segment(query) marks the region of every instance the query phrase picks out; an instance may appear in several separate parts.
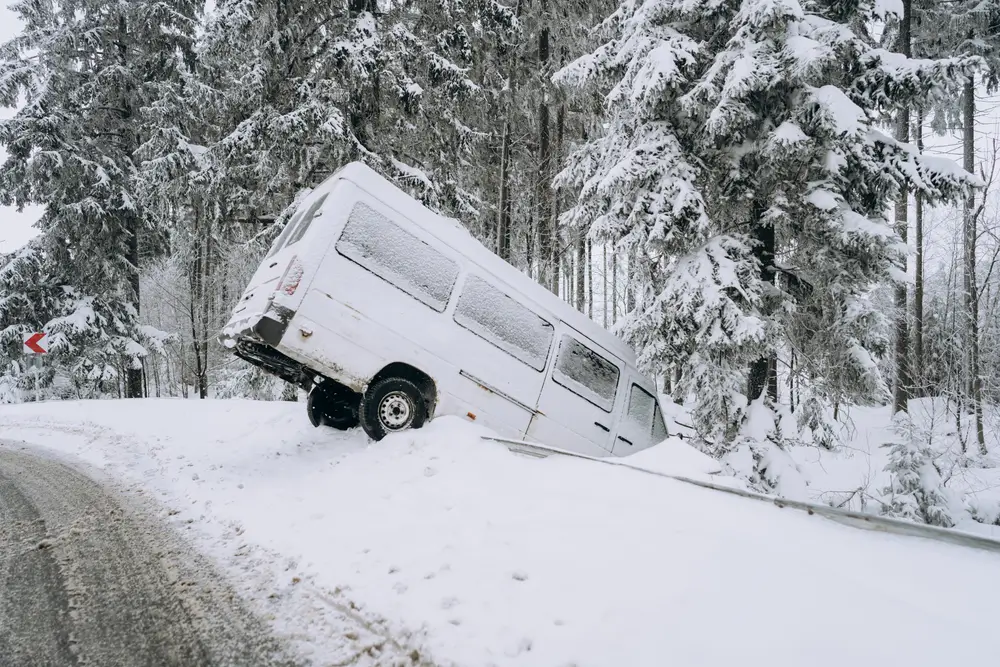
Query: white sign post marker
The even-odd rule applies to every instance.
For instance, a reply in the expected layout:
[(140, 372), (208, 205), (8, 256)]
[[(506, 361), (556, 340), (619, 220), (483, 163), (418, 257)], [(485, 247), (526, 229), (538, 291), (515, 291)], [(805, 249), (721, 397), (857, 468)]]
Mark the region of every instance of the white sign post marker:
[(47, 353), (47, 343), (45, 340), (46, 334), (41, 332), (35, 332), (26, 337), (23, 341), (23, 346), (22, 350), (25, 355), (32, 355), (32, 366), (34, 374), (35, 394), (36, 402), (40, 402), (39, 377), (41, 370), (41, 363), (42, 357), (33, 355), (41, 355)]

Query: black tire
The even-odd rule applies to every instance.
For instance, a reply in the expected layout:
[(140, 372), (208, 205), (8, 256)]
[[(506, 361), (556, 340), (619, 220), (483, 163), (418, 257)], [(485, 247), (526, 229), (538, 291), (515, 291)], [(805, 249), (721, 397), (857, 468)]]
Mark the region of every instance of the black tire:
[(425, 400), (418, 386), (405, 378), (391, 377), (380, 380), (369, 388), (362, 398), (359, 411), (360, 423), (365, 432), (375, 441), (379, 441), (389, 433), (422, 427), (426, 419), (427, 411)]
[(307, 413), (311, 424), (315, 427), (326, 426), (339, 430), (347, 430), (359, 425), (358, 411), (359, 401), (359, 396), (343, 386), (325, 383), (321, 383), (313, 388), (308, 395), (307, 404)]

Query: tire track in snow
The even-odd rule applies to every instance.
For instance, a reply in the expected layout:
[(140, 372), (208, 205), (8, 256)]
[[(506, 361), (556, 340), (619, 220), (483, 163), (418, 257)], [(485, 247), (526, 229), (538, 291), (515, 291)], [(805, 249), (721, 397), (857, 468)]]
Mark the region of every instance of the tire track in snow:
[(0, 666), (97, 665), (108, 667), (249, 665), (271, 666), (292, 664), (280, 658), (280, 645), (237, 602), (234, 595), (205, 572), (191, 572), (179, 553), (169, 551), (154, 527), (142, 525), (101, 485), (59, 461), (0, 447), (0, 571), (2, 596), (0, 607)]

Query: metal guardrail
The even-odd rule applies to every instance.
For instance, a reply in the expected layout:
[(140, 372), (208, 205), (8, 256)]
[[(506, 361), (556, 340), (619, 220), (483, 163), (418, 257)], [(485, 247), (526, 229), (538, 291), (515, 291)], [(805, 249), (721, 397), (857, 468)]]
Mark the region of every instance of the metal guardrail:
[(600, 458), (535, 443), (496, 437), (484, 437), (484, 439), (505, 444), (511, 451), (541, 458), (553, 455), (572, 457), (631, 470), (745, 498), (768, 503), (780, 508), (786, 507), (806, 512), (810, 515), (818, 515), (852, 527), (911, 537), (917, 537), (1000, 553), (1000, 540), (963, 531), (915, 523), (812, 503), (776, 497), (679, 475), (675, 475), (636, 466), (623, 459)]

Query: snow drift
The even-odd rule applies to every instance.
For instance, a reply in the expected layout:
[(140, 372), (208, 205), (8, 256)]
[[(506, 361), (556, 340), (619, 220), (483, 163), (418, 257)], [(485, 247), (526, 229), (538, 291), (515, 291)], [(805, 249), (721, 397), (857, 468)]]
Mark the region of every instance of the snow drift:
[[(995, 655), (992, 627), (1000, 591), (1000, 559), (994, 554), (921, 540), (869, 532), (617, 467), (570, 459), (529, 459), (479, 439), (481, 429), (454, 419), (440, 418), (421, 431), (393, 435), (374, 445), (358, 432), (340, 433), (310, 428), (299, 404), (240, 401), (141, 400), (0, 406), (3, 438), (25, 440), (93, 465), (158, 499), (198, 548), (218, 558), (244, 594), (259, 601), (292, 595), (297, 580), (380, 625), (398, 641), (438, 665), (577, 666), (747, 665), (794, 666), (989, 664)], [(297, 642), (304, 655), (326, 665), (339, 638), (316, 639), (315, 608), (303, 607), (300, 617), (279, 622), (277, 630)], [(692, 451), (652, 449), (635, 463), (697, 477), (713, 470)], [(259, 567), (276, 573), (268, 586), (249, 585)]]

